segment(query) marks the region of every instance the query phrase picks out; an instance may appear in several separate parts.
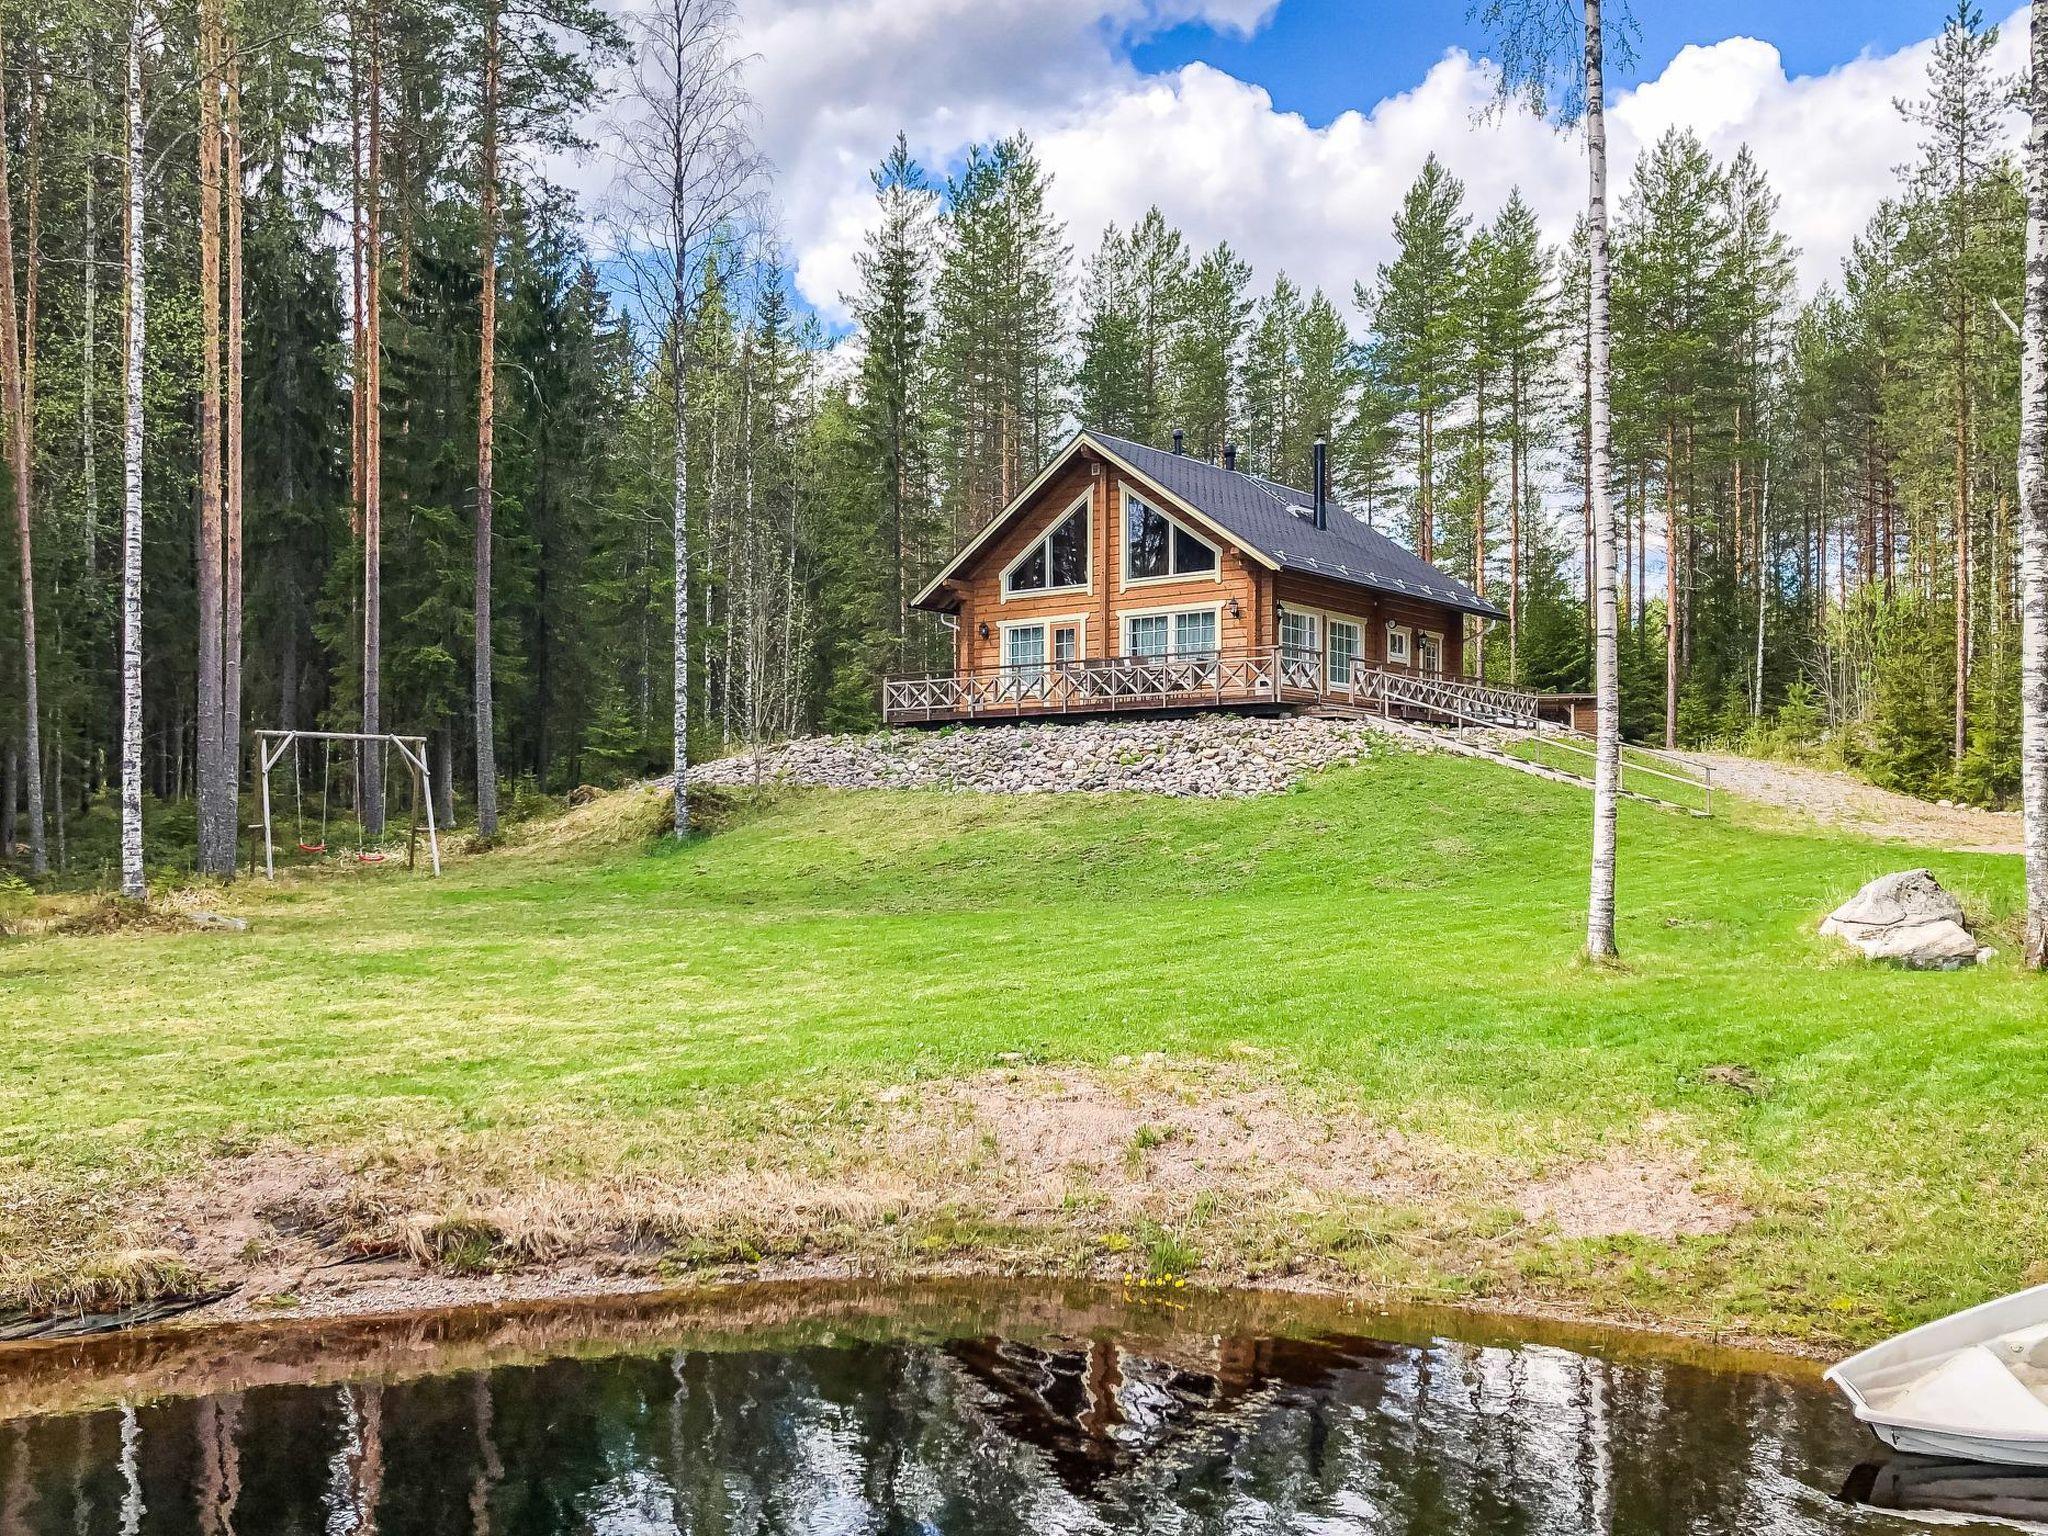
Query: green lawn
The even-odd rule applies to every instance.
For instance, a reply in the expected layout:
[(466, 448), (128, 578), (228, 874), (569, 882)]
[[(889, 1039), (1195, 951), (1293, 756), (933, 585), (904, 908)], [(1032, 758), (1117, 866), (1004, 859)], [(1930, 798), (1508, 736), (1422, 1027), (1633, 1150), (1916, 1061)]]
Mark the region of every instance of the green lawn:
[[(1279, 1083), (1323, 1116), (1359, 1116), (1466, 1157), (1439, 1210), (1336, 1213), (1233, 1255), (1213, 1202), (1190, 1216), (1186, 1248), (1227, 1278), (1319, 1263), (1332, 1274), (1437, 1295), (1546, 1300), (1794, 1335), (1861, 1336), (2048, 1276), (2048, 991), (2010, 962), (2018, 860), (1918, 851), (1622, 806), (1622, 969), (1579, 963), (1588, 803), (1582, 792), (1460, 759), (1391, 753), (1276, 798), (1241, 802), (790, 791), (737, 804), (723, 829), (679, 848), (503, 852), (456, 862), (439, 884), (390, 869), (240, 887), (221, 904), (251, 918), (246, 934), (128, 931), (0, 943), (0, 1294), (143, 1241), (138, 1200), (250, 1147), (334, 1147), (364, 1166), (464, 1160), (482, 1179), (683, 1178), (709, 1166), (804, 1174), (856, 1156), (877, 1094), (1018, 1061), (1138, 1071), (1126, 1058), (1215, 1059)], [(1488, 1166), (1504, 1178), (1649, 1143), (1679, 1150), (1753, 1217), (1723, 1236), (1563, 1240), (1488, 1207)], [(1814, 935), (1816, 917), (1872, 875), (1924, 862), (1964, 897), (2005, 954), (1981, 973), (1930, 976), (1866, 967)], [(879, 1251), (910, 1259), (998, 1242), (1014, 1262), (1082, 1263), (1070, 1232), (977, 1234), (965, 1208)], [(1750, 1091), (1702, 1076), (1731, 1063), (1752, 1074)]]

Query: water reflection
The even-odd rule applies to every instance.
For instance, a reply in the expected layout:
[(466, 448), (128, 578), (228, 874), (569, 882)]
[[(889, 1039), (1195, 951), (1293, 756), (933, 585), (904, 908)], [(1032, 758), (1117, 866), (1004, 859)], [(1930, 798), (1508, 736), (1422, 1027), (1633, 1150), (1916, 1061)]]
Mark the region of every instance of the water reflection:
[[(1956, 1494), (1962, 1474), (1940, 1465), (1859, 1469), (1842, 1500), (1835, 1491), (1870, 1442), (1814, 1381), (1685, 1361), (1622, 1360), (1546, 1345), (1240, 1331), (1116, 1326), (1098, 1309), (991, 1332), (931, 1333), (927, 1316), (912, 1336), (765, 1342), (744, 1332), (661, 1347), (638, 1331), (627, 1353), (307, 1384), (271, 1384), (0, 1423), (0, 1531), (9, 1536), (201, 1533), (205, 1536), (566, 1536), (570, 1533), (713, 1533), (1340, 1532), (1504, 1536), (1900, 1531), (1919, 1528), (1869, 1505), (1908, 1511)], [(2048, 1481), (2007, 1481), (1963, 1508), (1985, 1514), (2019, 1511)]]

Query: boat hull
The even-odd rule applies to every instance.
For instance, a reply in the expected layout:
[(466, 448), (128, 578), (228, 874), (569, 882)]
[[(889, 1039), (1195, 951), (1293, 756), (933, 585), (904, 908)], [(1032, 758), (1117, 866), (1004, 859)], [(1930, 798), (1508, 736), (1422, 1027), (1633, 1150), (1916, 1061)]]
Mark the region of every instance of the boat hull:
[(1918, 1420), (1886, 1410), (1905, 1386), (1960, 1352), (2022, 1329), (2048, 1322), (2048, 1286), (2039, 1286), (1948, 1316), (1895, 1337), (1847, 1359), (1826, 1372), (1826, 1379), (1846, 1396), (1857, 1414), (1886, 1445), (1904, 1453), (1965, 1460), (2002, 1466), (2048, 1468), (2048, 1432), (2001, 1433), (1995, 1429)]

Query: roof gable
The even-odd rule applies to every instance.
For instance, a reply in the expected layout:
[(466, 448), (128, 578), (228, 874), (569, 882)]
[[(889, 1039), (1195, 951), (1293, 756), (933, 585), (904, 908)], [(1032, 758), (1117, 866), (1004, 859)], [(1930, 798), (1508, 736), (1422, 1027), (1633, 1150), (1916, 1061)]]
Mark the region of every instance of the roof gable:
[(1434, 602), (1486, 618), (1503, 618), (1501, 609), (1332, 502), (1326, 528), (1314, 527), (1312, 494), (1264, 478), (1095, 431), (1085, 429), (1074, 436), (1016, 498), (976, 534), (912, 600), (920, 608), (1010, 524), (1084, 445), (1146, 484), (1173, 510), (1267, 568), (1295, 571), (1390, 594)]
[(1325, 529), (1313, 525), (1313, 495), (1262, 477), (1100, 433), (1083, 433), (1111, 456), (1213, 520), (1239, 545), (1254, 551), (1275, 567), (1446, 605), (1487, 618), (1503, 617), (1500, 610), (1467, 587), (1332, 502)]

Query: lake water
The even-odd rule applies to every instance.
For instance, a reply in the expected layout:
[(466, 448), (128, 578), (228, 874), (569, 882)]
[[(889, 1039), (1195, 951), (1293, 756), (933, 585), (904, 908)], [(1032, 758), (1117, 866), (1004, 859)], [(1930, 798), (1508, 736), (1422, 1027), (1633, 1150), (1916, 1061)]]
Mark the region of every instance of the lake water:
[(1532, 1536), (1542, 1533), (1879, 1533), (1926, 1529), (1922, 1519), (1844, 1500), (1946, 1504), (1963, 1529), (2001, 1530), (1981, 1513), (2048, 1514), (2048, 1481), (1879, 1459), (1876, 1446), (1808, 1367), (1793, 1362), (1466, 1317), (1360, 1311), (1273, 1296), (1157, 1297), (1051, 1286), (878, 1288), (850, 1285), (773, 1287), (585, 1306), (458, 1311), (402, 1320), (155, 1332), (0, 1353), (0, 1530), (8, 1536), (234, 1532), (241, 1536), (564, 1536), (568, 1533), (1272, 1532)]

